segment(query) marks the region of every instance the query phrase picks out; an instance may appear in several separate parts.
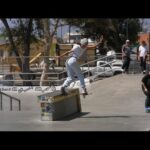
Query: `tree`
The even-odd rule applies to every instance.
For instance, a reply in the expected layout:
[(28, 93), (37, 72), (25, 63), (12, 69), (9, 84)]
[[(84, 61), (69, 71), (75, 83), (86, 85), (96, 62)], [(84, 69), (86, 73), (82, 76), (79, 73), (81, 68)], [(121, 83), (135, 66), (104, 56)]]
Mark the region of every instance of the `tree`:
[[(27, 19), (5, 19), (3, 18), (1, 19), (5, 27), (6, 36), (7, 36), (10, 42), (11, 50), (15, 53), (18, 65), (23, 74), (20, 74), (20, 77), (24, 80), (23, 85), (32, 85), (32, 82), (25, 80), (29, 80), (32, 79), (33, 75), (29, 73), (31, 73), (29, 65), (30, 47), (31, 42), (34, 36), (32, 30), (33, 32), (33, 18)], [(11, 26), (9, 24), (10, 22)], [(20, 50), (21, 48), (22, 50), (22, 51)]]
[[(25, 22), (27, 22), (27, 26), (25, 27), (22, 21), (23, 20), (20, 20), (21, 24), (21, 26), (23, 33), (22, 38), (23, 36), (23, 47), (24, 45), (23, 52), (23, 65), (22, 72), (25, 73), (30, 73), (30, 68), (29, 64), (30, 56), (29, 58), (30, 54), (30, 47), (31, 41), (32, 25), (33, 19), (30, 19)], [(31, 74), (25, 74), (23, 77), (24, 80), (28, 80), (32, 79), (31, 78)], [(24, 85), (31, 85), (33, 84), (29, 81), (26, 82), (26, 81), (24, 83)]]
[[(18, 65), (20, 68), (20, 69), (24, 74), (20, 76), (24, 79), (23, 85), (31, 85), (33, 84), (29, 81), (24, 81), (26, 80), (30, 80), (31, 76), (32, 75), (27, 73), (30, 73), (29, 64), (30, 48), (31, 40), (31, 36), (32, 30), (33, 20), (32, 18), (28, 19), (21, 19), (9, 20), (11, 23), (15, 25), (15, 27), (11, 29), (8, 23), (7, 19), (3, 18), (1, 18), (2, 21), (4, 25), (6, 30), (6, 35), (8, 36), (10, 43), (12, 52), (13, 51), (14, 51)], [(17, 43), (21, 43), (23, 50), (23, 58), (22, 61), (19, 52), (19, 48), (17, 44)], [(17, 37), (17, 41), (14, 41), (14, 37)]]
[(56, 32), (58, 26), (59, 20), (60, 19), (56, 19), (55, 22), (53, 32), (52, 29), (50, 31), (50, 23), (49, 21), (51, 20), (47, 19), (42, 19), (43, 26), (44, 32), (44, 39), (45, 43), (44, 52), (44, 64), (42, 73), (40, 81), (40, 86), (48, 85), (48, 82), (47, 81), (43, 82), (45, 81), (43, 80), (48, 80), (48, 74), (47, 74), (49, 71), (49, 58), (46, 56), (49, 56), (50, 50), (50, 48), (52, 44), (53, 38)]
[(140, 19), (132, 19), (130, 18), (126, 19), (122, 18), (118, 19), (114, 19), (106, 18), (107, 19), (101, 18), (81, 18), (79, 19), (65, 19), (65, 21), (69, 23), (71, 22), (71, 24), (80, 28), (83, 33), (85, 37), (93, 37), (96, 39), (100, 37), (102, 35), (104, 35), (105, 43), (107, 42), (107, 47), (111, 47), (115, 49), (118, 51), (120, 50), (121, 46), (124, 42), (127, 37), (127, 33), (130, 39), (133, 43), (136, 42), (138, 32), (141, 31), (141, 24), (139, 20)]
[(17, 62), (20, 68), (22, 68), (22, 62), (20, 57), (19, 56), (19, 52), (17, 48), (13, 39), (13, 36), (10, 28), (6, 19), (5, 18), (1, 18), (1, 20), (3, 23), (6, 29), (7, 34), (10, 42), (11, 50), (14, 51), (15, 54), (17, 58), (16, 57), (17, 61)]
[[(36, 19), (31, 18), (23, 19), (7, 19), (1, 18), (6, 30), (6, 34), (9, 38), (10, 43), (11, 47), (11, 50), (15, 52), (15, 54), (17, 57), (17, 62), (20, 68), (20, 69), (23, 73), (24, 74), (20, 76), (26, 81), (24, 81), (24, 85), (32, 85), (32, 83), (25, 80), (29, 80), (31, 79), (33, 75), (29, 74), (31, 73), (29, 65), (30, 49), (30, 45), (33, 41), (35, 42), (38, 37), (46, 39), (45, 40), (45, 45), (44, 56), (49, 56), (50, 48), (52, 44), (53, 36), (55, 35), (57, 27), (58, 27), (59, 19)], [(44, 60), (45, 64), (48, 64), (48, 59), (45, 58)], [(46, 68), (46, 72), (48, 72), (48, 65)], [(14, 37), (17, 37), (17, 40), (14, 41)], [(10, 27), (9, 24), (10, 23), (14, 25)], [(50, 33), (49, 26), (51, 26), (51, 31)], [(51, 20), (51, 22), (48, 21)], [(20, 50), (21, 47), (21, 52)], [(22, 56), (22, 60), (21, 58)]]

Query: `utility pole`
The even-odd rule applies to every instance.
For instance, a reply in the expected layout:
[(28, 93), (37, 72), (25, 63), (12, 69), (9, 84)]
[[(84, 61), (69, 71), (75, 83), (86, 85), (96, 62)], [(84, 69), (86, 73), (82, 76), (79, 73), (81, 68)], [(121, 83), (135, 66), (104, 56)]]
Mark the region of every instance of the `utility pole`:
[(126, 29), (126, 34), (128, 40), (128, 18), (127, 20)]
[(71, 24), (69, 24), (69, 45), (70, 43), (70, 36), (71, 28)]
[(149, 49), (148, 54), (149, 58), (148, 56), (148, 63), (150, 60), (150, 34), (149, 32), (148, 44), (148, 49)]
[(61, 40), (62, 38), (62, 22), (61, 24)]

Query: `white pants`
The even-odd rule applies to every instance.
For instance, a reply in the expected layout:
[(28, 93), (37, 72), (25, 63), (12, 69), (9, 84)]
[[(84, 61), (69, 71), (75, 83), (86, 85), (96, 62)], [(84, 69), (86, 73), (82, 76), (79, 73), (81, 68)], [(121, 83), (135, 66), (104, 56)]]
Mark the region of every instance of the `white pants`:
[(79, 65), (77, 62), (77, 59), (75, 57), (71, 57), (65, 61), (67, 62), (65, 63), (68, 77), (67, 78), (63, 84), (63, 87), (68, 87), (71, 83), (71, 82), (75, 81), (75, 75), (77, 76), (80, 81), (80, 84), (81, 88), (85, 88), (84, 76), (83, 75)]

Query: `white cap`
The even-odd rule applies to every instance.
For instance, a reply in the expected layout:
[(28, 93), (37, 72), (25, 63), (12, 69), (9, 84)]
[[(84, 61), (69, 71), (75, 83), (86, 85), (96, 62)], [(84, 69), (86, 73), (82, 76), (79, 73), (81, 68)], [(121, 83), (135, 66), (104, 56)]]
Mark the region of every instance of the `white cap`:
[(87, 45), (88, 43), (88, 39), (86, 38), (84, 38), (80, 40), (81, 45)]
[(126, 42), (130, 42), (130, 40), (126, 40)]

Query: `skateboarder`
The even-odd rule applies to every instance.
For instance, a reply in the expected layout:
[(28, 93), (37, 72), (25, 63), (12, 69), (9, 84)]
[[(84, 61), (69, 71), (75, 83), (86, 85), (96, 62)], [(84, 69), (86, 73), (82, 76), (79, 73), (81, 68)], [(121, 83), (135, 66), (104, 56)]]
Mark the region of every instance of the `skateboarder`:
[[(67, 78), (64, 82), (61, 88), (61, 91), (63, 95), (67, 95), (66, 90), (65, 90), (75, 79), (75, 75), (77, 76), (80, 81), (81, 91), (82, 94), (84, 95), (88, 95), (87, 90), (85, 86), (84, 77), (80, 68), (80, 66), (77, 62), (77, 61), (82, 55), (86, 50), (87, 48), (88, 42), (87, 38), (83, 38), (85, 39), (81, 39), (80, 44), (74, 44), (73, 48), (69, 51), (68, 51), (60, 56), (57, 56), (57, 58), (60, 58), (68, 54), (69, 54), (69, 58), (66, 60), (66, 64), (65, 62), (68, 77)], [(103, 37), (101, 37), (100, 41), (97, 45), (101, 43)]]
[(142, 79), (142, 89), (145, 95), (146, 95), (145, 106), (145, 110), (146, 112), (150, 112), (150, 70), (148, 70), (148, 72)]

